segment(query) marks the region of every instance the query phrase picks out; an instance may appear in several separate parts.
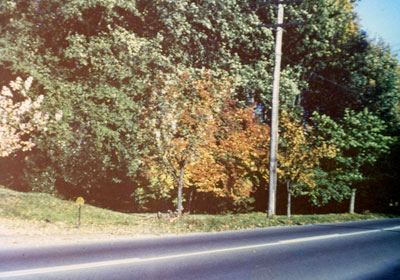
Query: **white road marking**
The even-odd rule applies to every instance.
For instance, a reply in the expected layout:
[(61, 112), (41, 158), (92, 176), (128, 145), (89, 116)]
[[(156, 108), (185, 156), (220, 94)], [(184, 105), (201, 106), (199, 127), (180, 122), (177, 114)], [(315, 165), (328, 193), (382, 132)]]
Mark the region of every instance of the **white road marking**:
[(275, 242), (229, 248), (212, 250), (203, 251), (188, 253), (165, 256), (145, 258), (132, 258), (116, 260), (96, 262), (81, 264), (67, 265), (63, 266), (47, 267), (42, 268), (21, 270), (4, 272), (0, 272), (0, 278), (18, 277), (30, 275), (62, 272), (108, 266), (130, 264), (148, 262), (162, 260), (181, 258), (211, 254), (228, 252), (260, 248), (288, 244), (305, 242), (328, 239), (359, 235), (380, 232), (383, 230), (388, 230), (399, 229), (400, 225), (395, 227), (378, 229), (374, 230), (369, 230), (349, 233), (324, 235), (311, 237), (291, 239), (292, 240), (283, 240)]
[(289, 240), (279, 241), (280, 244), (287, 244), (303, 242), (319, 240), (327, 239), (332, 238), (336, 238), (342, 236), (339, 234), (329, 234), (331, 235), (316, 236), (312, 237), (300, 238)]
[(382, 229), (386, 231), (395, 230), (400, 230), (400, 226), (394, 226), (396, 227), (384, 228)]

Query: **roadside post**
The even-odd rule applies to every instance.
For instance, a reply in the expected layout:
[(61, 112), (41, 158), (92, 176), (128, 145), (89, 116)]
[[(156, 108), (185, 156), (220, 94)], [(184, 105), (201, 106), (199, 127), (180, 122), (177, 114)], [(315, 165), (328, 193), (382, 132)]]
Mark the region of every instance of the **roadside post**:
[(78, 207), (78, 228), (80, 228), (81, 213), (81, 209), (84, 204), (85, 201), (84, 200), (82, 197), (78, 197), (76, 200), (76, 203)]

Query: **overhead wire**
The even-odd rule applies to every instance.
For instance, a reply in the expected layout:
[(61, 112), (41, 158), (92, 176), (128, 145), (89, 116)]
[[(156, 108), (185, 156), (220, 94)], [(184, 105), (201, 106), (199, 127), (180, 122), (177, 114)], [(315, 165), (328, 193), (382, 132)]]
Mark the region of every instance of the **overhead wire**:
[(282, 54), (281, 53), (281, 57), (291, 63), (302, 68), (304, 70), (310, 73), (315, 76), (319, 77), (319, 78), (332, 84), (343, 89), (352, 93), (358, 93), (358, 92), (343, 85), (337, 82), (325, 77), (306, 67), (294, 61), (288, 57)]

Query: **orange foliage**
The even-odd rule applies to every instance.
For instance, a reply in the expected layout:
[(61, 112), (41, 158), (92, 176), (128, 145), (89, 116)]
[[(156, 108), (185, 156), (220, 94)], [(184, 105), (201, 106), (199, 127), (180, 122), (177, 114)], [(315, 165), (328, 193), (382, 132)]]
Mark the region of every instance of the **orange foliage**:
[[(255, 116), (254, 107), (248, 108), (243, 108), (231, 98), (231, 89), (230, 82), (226, 80), (220, 81), (215, 80), (211, 75), (204, 73), (199, 80), (194, 80), (186, 73), (179, 76), (177, 81), (167, 82), (167, 86), (158, 92), (154, 99), (157, 104), (157, 114), (154, 118), (152, 130), (157, 148), (153, 155), (147, 159), (150, 166), (149, 177), (155, 186), (161, 187), (166, 191), (173, 191), (182, 179), (183, 187), (193, 187), (199, 192), (209, 192), (219, 197), (229, 197), (234, 200), (249, 197), (254, 187), (252, 177), (256, 172), (268, 177), (269, 139), (269, 126), (261, 125)], [(183, 173), (183, 178), (179, 177)]]
[(263, 176), (265, 180), (268, 180), (269, 141), (269, 127), (261, 124), (255, 114), (255, 106), (243, 108), (233, 100), (231, 100), (225, 104), (224, 110), (220, 116), (220, 129), (218, 133), (219, 141), (217, 157), (224, 166), (224, 170), (227, 175), (224, 185), (226, 192), (230, 194), (233, 199), (237, 199), (245, 197), (249, 197), (254, 188), (255, 176)]

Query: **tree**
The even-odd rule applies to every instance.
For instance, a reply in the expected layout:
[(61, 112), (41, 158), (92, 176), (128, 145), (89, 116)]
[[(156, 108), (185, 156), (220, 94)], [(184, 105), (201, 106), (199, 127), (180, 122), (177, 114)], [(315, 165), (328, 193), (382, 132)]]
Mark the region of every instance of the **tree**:
[(285, 12), (288, 18), (293, 21), (299, 20), (303, 23), (295, 28), (287, 28), (286, 42), (283, 46), (283, 60), (285, 68), (301, 67), (301, 80), (306, 81), (300, 85), (302, 91), (298, 101), (302, 105), (309, 116), (315, 111), (328, 115), (336, 120), (342, 118), (346, 108), (357, 112), (361, 111), (366, 107), (384, 120), (394, 113), (393, 106), (396, 95), (396, 85), (398, 81), (398, 61), (388, 46), (381, 42), (376, 43), (361, 29), (354, 9), (355, 1), (341, 0), (309, 0), (295, 6), (289, 5)]
[[(259, 27), (262, 23), (269, 24), (275, 22), (272, 5), (254, 12), (257, 1), (238, 0), (134, 1), (74, 0), (68, 1), (46, 0), (27, 1), (9, 0), (0, 3), (0, 80), (3, 85), (16, 76), (32, 76), (35, 81), (29, 93), (33, 101), (45, 95), (41, 109), (54, 116), (61, 108), (64, 116), (58, 123), (48, 123), (48, 131), (40, 130), (31, 135), (36, 147), (21, 160), (23, 179), (32, 190), (47, 185), (55, 188), (66, 197), (84, 196), (87, 201), (103, 206), (133, 211), (143, 209), (146, 194), (169, 203), (169, 189), (153, 181), (163, 176), (148, 176), (162, 171), (156, 163), (149, 167), (145, 162), (160, 151), (152, 146), (155, 130), (149, 130), (149, 121), (161, 119), (148, 112), (154, 104), (152, 93), (172, 88), (164, 82), (179, 72), (195, 72), (205, 68), (216, 77), (230, 77), (234, 106), (224, 108), (235, 116), (247, 121), (214, 121), (218, 129), (213, 127), (215, 142), (208, 151), (199, 148), (203, 156), (184, 165), (184, 191), (201, 190), (204, 196), (239, 202), (247, 193), (265, 189), (260, 186), (268, 175), (261, 166), (268, 149), (261, 153), (266, 138), (248, 136), (267, 130), (268, 126), (259, 127), (257, 122), (268, 123), (269, 116), (273, 58), (273, 29)], [(398, 62), (384, 45), (370, 43), (357, 24), (351, 0), (312, 0), (287, 7), (286, 12), (289, 21), (303, 20), (303, 25), (286, 29), (281, 88), (281, 102), (286, 110), (303, 116), (304, 123), (313, 123), (310, 119), (313, 111), (326, 114), (340, 126), (347, 107), (357, 113), (363, 111), (364, 107), (385, 121), (392, 136), (397, 134), (396, 105), (398, 101)], [(252, 98), (257, 102), (258, 121), (245, 117), (251, 115), (248, 104)], [(323, 159), (323, 168), (316, 167), (316, 177), (324, 179), (331, 161)], [(155, 112), (167, 110), (166, 96), (160, 95)], [(212, 175), (208, 181), (202, 181), (205, 171), (198, 169), (199, 164)], [(239, 145), (242, 140), (252, 144), (249, 152)], [(193, 83), (207, 80), (195, 75), (190, 78)], [(224, 125), (235, 130), (221, 132)], [(13, 159), (2, 158), (5, 165)], [(159, 206), (154, 204), (147, 211)], [(241, 151), (241, 156), (233, 150)]]
[[(223, 175), (220, 171), (221, 167), (214, 162), (211, 152), (216, 144), (215, 133), (218, 127), (217, 120), (222, 105), (231, 92), (228, 82), (218, 82), (207, 73), (203, 73), (200, 79), (194, 79), (186, 72), (179, 75), (176, 80), (166, 81), (166, 87), (160, 91), (152, 93), (153, 100), (152, 104), (155, 114), (150, 128), (153, 132), (152, 136), (155, 141), (156, 150), (149, 158), (149, 165), (157, 165), (150, 176), (159, 177), (163, 175), (165, 187), (172, 188), (168, 183), (174, 182), (177, 186), (177, 211), (180, 216), (183, 210), (183, 187), (192, 181), (196, 188), (203, 191), (212, 188), (218, 195), (218, 190), (214, 187)], [(196, 181), (200, 168), (212, 172), (208, 176)]]
[(285, 13), (290, 21), (299, 21), (303, 23), (294, 28), (288, 28), (286, 36), (287, 40), (283, 47), (284, 58), (283, 56), (284, 67), (292, 68), (300, 66), (302, 70), (300, 79), (306, 82), (302, 84), (302, 91), (297, 100), (309, 114), (314, 110), (333, 116), (342, 116), (344, 108), (349, 107), (353, 108), (356, 96), (349, 84), (351, 77), (351, 71), (356, 70), (354, 58), (358, 54), (365, 44), (359, 27), (356, 21), (356, 15), (354, 11), (354, 4), (347, 0), (312, 0), (303, 2), (297, 6), (293, 5), (288, 6)]
[(166, 80), (167, 87), (153, 93), (154, 99), (150, 112), (155, 112), (153, 123), (148, 130), (153, 132), (154, 141), (156, 150), (148, 159), (149, 170), (148, 175), (153, 184), (151, 191), (158, 191), (165, 194), (171, 191), (177, 191), (177, 203), (178, 213), (182, 212), (184, 197), (184, 189), (189, 189), (188, 205), (192, 205), (193, 195), (208, 197), (217, 201), (224, 202), (226, 207), (235, 211), (243, 211), (251, 208), (253, 200), (251, 196), (255, 188), (266, 187), (260, 184), (260, 177), (268, 180), (268, 126), (261, 124), (254, 111), (255, 107), (245, 107), (232, 99), (230, 81), (219, 80), (204, 72), (198, 79), (186, 73), (180, 75), (177, 80)]
[[(256, 28), (259, 19), (248, 13), (243, 13), (248, 7), (247, 1), (202, 2), (192, 1), (186, 3), (166, 0), (160, 1), (90, 1), (74, 0), (66, 2), (51, 0), (33, 1), (6, 1), (0, 12), (0, 27), (1, 45), (0, 59), (4, 72), (13, 74), (30, 75), (38, 82), (32, 90), (34, 96), (47, 94), (43, 107), (52, 115), (63, 107), (64, 117), (61, 123), (36, 136), (37, 148), (24, 163), (29, 185), (34, 179), (47, 178), (50, 173), (52, 180), (65, 196), (90, 196), (90, 200), (97, 201), (106, 206), (124, 201), (134, 203), (129, 196), (138, 186), (146, 183), (141, 168), (141, 161), (148, 151), (148, 142), (144, 109), (148, 107), (150, 92), (157, 87), (154, 83), (160, 73), (173, 73), (174, 69), (197, 68), (205, 67), (211, 71), (229, 73), (233, 78), (233, 86), (245, 88), (241, 98), (245, 99), (257, 86), (257, 92), (262, 92), (268, 83), (255, 83), (252, 77), (266, 77), (265, 66), (268, 66), (271, 31)], [(213, 12), (219, 6), (218, 14)]]
[[(283, 46), (285, 68), (301, 67), (301, 79), (305, 82), (299, 85), (301, 92), (297, 98), (297, 103), (303, 107), (305, 121), (308, 123), (313, 111), (330, 116), (334, 121), (341, 123), (348, 109), (358, 113), (367, 108), (370, 112), (384, 121), (387, 131), (380, 131), (384, 135), (397, 135), (396, 105), (399, 99), (398, 90), (399, 73), (398, 66), (398, 61), (388, 46), (381, 42), (372, 41), (357, 23), (357, 16), (354, 11), (354, 1), (340, 0), (331, 0), (315, 1), (304, 1), (297, 6), (288, 6), (285, 13), (291, 21), (301, 20), (302, 24), (295, 28), (287, 28), (287, 42)], [(368, 172), (373, 177), (381, 177), (380, 174), (385, 173), (371, 167)], [(340, 191), (331, 193), (340, 200)], [(321, 181), (325, 175), (317, 171)], [(382, 162), (379, 166), (387, 163), (382, 157)], [(336, 186), (341, 189), (339, 181)], [(361, 168), (363, 174), (366, 168)], [(394, 170), (388, 166), (387, 170)], [(397, 151), (394, 146), (393, 151)], [(380, 160), (378, 155), (376, 160)], [(393, 163), (394, 168), (397, 163)]]
[(320, 163), (320, 160), (324, 158), (334, 158), (336, 155), (336, 146), (333, 144), (328, 145), (323, 140), (316, 146), (311, 137), (312, 133), (312, 127), (301, 124), (300, 120), (293, 116), (284, 110), (282, 110), (280, 120), (281, 124), (280, 143), (281, 148), (278, 155), (279, 163), (278, 174), (280, 178), (286, 184), (288, 197), (287, 202), (287, 216), (291, 217), (291, 196), (301, 194), (303, 195), (316, 187), (316, 180), (314, 170)]
[[(32, 83), (33, 78), (29, 77), (25, 82), (18, 76), (15, 81), (10, 82), (10, 87), (3, 86), (0, 95), (0, 157), (6, 157), (19, 150), (26, 151), (30, 150), (35, 145), (31, 137), (32, 133), (42, 129), (45, 130), (47, 129), (46, 125), (49, 119), (49, 115), (40, 111), (44, 96), (40, 95), (36, 100), (33, 100), (27, 95)], [(63, 113), (57, 112), (56, 119), (60, 118)]]
[[(225, 105), (220, 118), (220, 123), (217, 135), (218, 143), (216, 156), (216, 160), (224, 166), (223, 171), (227, 178), (223, 183), (225, 188), (233, 199), (236, 211), (248, 211), (253, 208), (255, 200), (254, 196), (256, 192), (265, 192), (269, 176), (269, 170), (268, 166), (269, 158), (269, 126), (262, 124), (257, 113), (257, 105), (246, 107), (233, 100), (229, 100)], [(264, 201), (265, 197), (260, 198)]]
[(47, 131), (36, 134), (35, 139), (36, 148), (23, 163), (25, 168), (25, 181), (30, 185), (39, 180), (46, 180), (50, 176), (56, 187), (65, 197), (88, 196), (90, 201), (105, 206), (119, 208), (123, 202), (132, 203), (129, 194), (133, 192), (140, 178), (140, 159), (146, 152), (146, 136), (140, 132), (144, 122), (142, 112), (146, 105), (148, 93), (152, 86), (152, 81), (156, 73), (169, 71), (170, 67), (167, 59), (160, 54), (160, 47), (156, 39), (143, 39), (130, 30), (124, 17), (128, 13), (136, 14), (132, 1), (116, 3), (100, 1), (75, 1), (63, 2), (48, 0), (38, 1), (7, 1), (7, 8), (0, 11), (1, 27), (0, 60), (9, 72), (33, 76), (36, 82), (31, 91), (32, 96), (46, 95), (42, 106), (51, 116), (62, 108), (64, 117), (59, 123), (50, 125)]
[(320, 143), (324, 141), (328, 144), (335, 145), (338, 149), (336, 156), (331, 159), (325, 159), (322, 163), (320, 167), (314, 170), (318, 187), (310, 192), (311, 200), (316, 204), (325, 204), (332, 198), (340, 202), (352, 194), (354, 189), (362, 189), (361, 183), (369, 176), (362, 171), (368, 166), (373, 166), (379, 157), (383, 154), (389, 152), (389, 145), (392, 141), (391, 137), (385, 135), (385, 123), (366, 109), (358, 113), (347, 109), (343, 118), (340, 122), (336, 122), (327, 116), (314, 113), (313, 118), (313, 133), (316, 143)]

